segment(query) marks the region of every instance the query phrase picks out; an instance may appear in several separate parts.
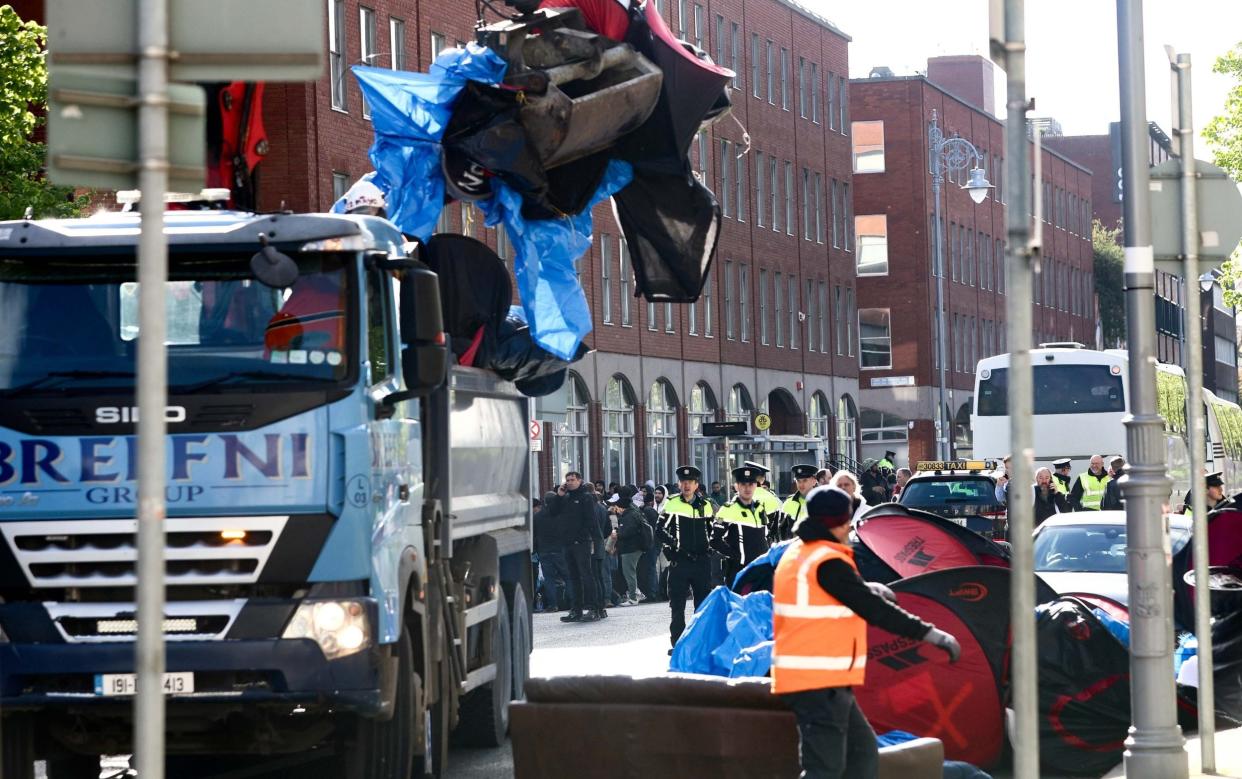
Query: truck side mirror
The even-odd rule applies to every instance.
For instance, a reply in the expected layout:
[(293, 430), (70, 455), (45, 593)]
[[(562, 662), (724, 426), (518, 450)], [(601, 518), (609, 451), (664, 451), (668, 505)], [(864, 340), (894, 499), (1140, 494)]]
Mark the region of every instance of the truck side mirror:
[(383, 402), (386, 408), (411, 397), (425, 397), (445, 383), (448, 367), (448, 346), (444, 329), (438, 276), (420, 261), (403, 261), (399, 264), (403, 273), (400, 284), (398, 321), (402, 348), (402, 374), (406, 390), (386, 396)]

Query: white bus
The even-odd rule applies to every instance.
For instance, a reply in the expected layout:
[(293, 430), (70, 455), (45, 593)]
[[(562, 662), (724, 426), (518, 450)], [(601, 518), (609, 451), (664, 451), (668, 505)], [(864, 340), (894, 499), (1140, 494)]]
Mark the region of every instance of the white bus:
[[(1104, 455), (1126, 454), (1126, 432), (1122, 421), (1129, 412), (1128, 355), (1124, 350), (1095, 351), (1074, 343), (1047, 343), (1031, 351), (1034, 384), (1033, 427), (1036, 468), (1066, 456), (1072, 459), (1074, 475), (1084, 471), (1092, 454)], [(1009, 353), (981, 359), (977, 367), (973, 412), (971, 416), (974, 457), (998, 459), (1011, 452), (1008, 405)], [(1157, 373), (1159, 411), (1165, 421), (1166, 460), (1174, 483), (1172, 501), (1178, 506), (1190, 484), (1185, 373), (1177, 366), (1158, 364)], [(1227, 490), (1237, 489), (1242, 448), (1242, 408), (1205, 391), (1208, 471), (1224, 470)]]

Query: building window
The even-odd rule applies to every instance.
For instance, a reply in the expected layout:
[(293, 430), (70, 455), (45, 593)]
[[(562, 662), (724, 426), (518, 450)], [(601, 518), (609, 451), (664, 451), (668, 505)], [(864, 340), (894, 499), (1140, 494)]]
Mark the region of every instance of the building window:
[(787, 49), (782, 46), (780, 64), (781, 72), (780, 76), (781, 82), (781, 106), (783, 110), (789, 111), (789, 54)]
[(845, 287), (846, 309), (847, 317), (845, 317), (846, 331), (846, 338), (847, 356), (853, 357), (855, 353), (855, 349), (853, 329), (856, 308), (855, 299), (855, 291), (853, 287)]
[(698, 325), (698, 318), (697, 313), (698, 305), (696, 300), (689, 303), (688, 312), (688, 334), (692, 336), (699, 336)]
[(468, 237), (475, 237), (475, 226), (478, 221), (473, 203), (463, 200), (460, 204), (460, 214), (461, 234)]
[[(360, 56), (363, 63), (368, 66), (373, 66), (377, 55), (376, 48), (376, 15), (374, 10), (360, 6), (359, 10), (360, 32)], [(370, 109), (364, 93), (362, 100), (362, 116), (370, 119)]]
[(777, 271), (773, 279), (773, 320), (776, 324), (776, 345), (780, 348), (785, 348), (785, 307), (783, 303), (785, 296), (785, 280), (784, 273)]
[(829, 406), (826, 396), (821, 392), (817, 391), (811, 395), (807, 416), (808, 426), (808, 436), (818, 439), (822, 442), (827, 441), (829, 434)]
[(569, 371), (564, 387), (566, 406), (565, 420), (553, 429), (555, 458), (556, 483), (563, 483), (566, 474), (572, 471), (580, 472), (586, 479), (588, 460), (587, 456), (589, 423), (588, 406), (589, 400), (585, 385), (576, 372)]
[(647, 406), (647, 475), (658, 483), (666, 483), (672, 480), (676, 466), (677, 452), (677, 405), (671, 384), (666, 379), (658, 379), (650, 388)]
[(788, 284), (788, 318), (789, 346), (791, 350), (798, 348), (798, 329), (799, 331), (798, 318), (799, 311), (798, 304), (798, 288), (797, 279), (792, 273), (787, 278)]
[(723, 67), (725, 62), (724, 57), (724, 27), (725, 21), (722, 15), (717, 14), (715, 21), (715, 34), (714, 38), (715, 58), (715, 63)]
[(821, 354), (828, 354), (828, 347), (826, 321), (828, 314), (828, 307), (826, 290), (827, 284), (821, 280), (818, 284), (817, 308), (816, 313), (818, 318), (817, 323), (817, 330), (819, 342), (819, 350)]
[(817, 63), (810, 63), (810, 70), (811, 110), (811, 118), (814, 123), (819, 124), (820, 94), (819, 70)]
[(693, 20), (694, 26), (694, 42), (696, 47), (702, 50), (703, 40), (704, 10), (701, 4), (696, 3), (694, 6), (694, 16)]
[(751, 50), (750, 54), (751, 60), (752, 94), (755, 98), (761, 97), (760, 62), (760, 40), (757, 33), (752, 33), (751, 38)]
[(612, 299), (612, 279), (611, 275), (612, 261), (612, 236), (606, 233), (602, 233), (600, 243), (601, 269), (601, 295), (602, 299), (601, 314), (603, 323), (609, 325), (613, 324)]
[(860, 414), (861, 439), (863, 444), (882, 444), (903, 443), (908, 441), (908, 423), (905, 418), (889, 413), (863, 408)]
[(849, 457), (854, 457), (856, 453), (855, 445), (857, 432), (856, 410), (852, 398), (846, 394), (839, 398), (837, 406), (837, 431), (836, 452)]
[(686, 32), (687, 28), (686, 22), (688, 17), (686, 0), (678, 0), (677, 37), (681, 40), (687, 40)]
[(814, 178), (815, 225), (815, 238), (817, 243), (824, 244), (824, 236), (823, 197), (822, 174), (815, 171)]
[(726, 259), (724, 267), (725, 276), (724, 281), (724, 298), (726, 325), (726, 339), (735, 340), (735, 317), (734, 302), (735, 298), (733, 268), (733, 262)]
[(770, 199), (771, 225), (774, 232), (780, 232), (780, 215), (778, 205), (779, 191), (778, 161), (775, 156), (769, 157)]
[(636, 480), (634, 441), (634, 396), (632, 390), (624, 377), (618, 375), (612, 377), (607, 384), (603, 406), (603, 448), (604, 470), (603, 479), (607, 482), (626, 484)]
[(646, 324), (648, 331), (655, 332), (658, 328), (656, 303), (648, 301), (646, 309)]
[(785, 230), (787, 235), (792, 236), (794, 233), (794, 179), (793, 166), (790, 161), (785, 161), (784, 166), (785, 190)]
[(798, 61), (798, 73), (797, 71), (798, 85), (799, 115), (803, 118), (807, 118), (806, 69), (806, 65), (805, 58), (799, 56)]
[(675, 325), (674, 312), (672, 303), (665, 303), (665, 332), (670, 334), (675, 332)]
[(866, 369), (891, 368), (891, 342), (889, 309), (859, 309), (858, 314), (860, 354), (860, 367)]
[(854, 216), (854, 232), (858, 237), (858, 276), (888, 276), (888, 214), (869, 214), (865, 216)]
[(838, 102), (839, 116), (838, 126), (841, 133), (845, 134), (847, 126), (848, 79), (844, 74), (838, 83), (839, 89), (839, 98)]
[(854, 121), (852, 125), (853, 161), (853, 172), (857, 174), (885, 172), (884, 127), (883, 121)]
[[(782, 297), (782, 285), (783, 273), (776, 272), (774, 278), (774, 299), (775, 305), (774, 309), (776, 342), (777, 347), (784, 347), (784, 341), (782, 309), (781, 301)], [(767, 336), (767, 297), (766, 270), (760, 270), (761, 276), (760, 305), (763, 312), (762, 316), (764, 320), (761, 327), (763, 337), (761, 343), (765, 345), (768, 343)]]
[(720, 169), (721, 173), (721, 183), (720, 194), (722, 217), (732, 217), (731, 194), (731, 184), (730, 180), (732, 169), (730, 162), (730, 141), (721, 139), (720, 143), (721, 151)]
[(332, 174), (333, 196), (334, 202), (343, 197), (350, 187), (350, 179), (348, 173), (333, 171)]
[(738, 269), (739, 299), (740, 307), (740, 341), (749, 342), (751, 329), (749, 283), (749, 270), (747, 264), (739, 262)]
[(832, 215), (832, 246), (839, 249), (840, 243), (841, 227), (840, 223), (841, 217), (841, 211), (838, 206), (839, 200), (839, 182), (834, 177), (831, 181), (830, 196)]
[(836, 74), (829, 72), (827, 78), (827, 121), (830, 130), (835, 130), (837, 126), (836, 106), (837, 78)]
[[(760, 343), (767, 346), (769, 342), (768, 331), (768, 312), (767, 308), (768, 286), (768, 271), (765, 269), (760, 269), (759, 274), (759, 307), (760, 329)], [(778, 280), (780, 276), (778, 272), (777, 276)]]
[(621, 326), (626, 327), (632, 327), (632, 269), (626, 240), (622, 236), (619, 240), (620, 249), (618, 263), (618, 274), (620, 281), (620, 292)]
[(748, 196), (746, 188), (747, 172), (748, 164), (745, 153), (737, 154), (735, 159), (736, 171), (736, 209), (737, 219), (740, 223), (746, 221), (747, 204)]
[(390, 66), (392, 70), (402, 71), (406, 70), (405, 43), (405, 24), (403, 20), (390, 17), (390, 47), (391, 51)]
[(732, 82), (733, 89), (740, 89), (738, 77), (740, 73), (739, 63), (740, 59), (740, 26), (736, 21), (731, 24), (730, 40), (731, 46), (731, 60), (730, 69), (735, 73)]
[(713, 315), (712, 296), (713, 274), (709, 273), (704, 285), (702, 294), (704, 306), (704, 337), (709, 338), (713, 337)]
[(730, 390), (726, 410), (726, 421), (742, 421), (749, 422), (754, 409), (750, 394), (743, 384), (735, 384)]
[(346, 99), (345, 34), (344, 14), (345, 6), (344, 0), (329, 0), (328, 11), (329, 28), (330, 80), (330, 100), (332, 108), (344, 111), (347, 107)]
[(810, 173), (808, 168), (802, 167), (802, 212), (803, 234), (804, 240), (810, 241), (811, 237), (812, 223), (810, 210), (811, 206), (810, 187)]
[(806, 299), (805, 297), (807, 332), (806, 337), (807, 351), (811, 352), (815, 351), (816, 302), (815, 295), (814, 281), (808, 279), (806, 283)]
[(774, 105), (775, 94), (774, 89), (774, 46), (772, 40), (766, 40), (766, 86), (767, 100), (770, 105)]
[(715, 397), (707, 383), (698, 382), (691, 391), (687, 416), (692, 464), (699, 468), (703, 476), (703, 483), (709, 484), (718, 478), (719, 473), (715, 448), (715, 439), (703, 438), (702, 429), (703, 423), (714, 421), (717, 408)]
[(767, 170), (763, 152), (757, 150), (756, 155), (756, 225), (760, 227), (765, 227), (765, 213), (767, 205), (766, 199), (765, 184), (767, 177)]
[(834, 335), (836, 342), (836, 355), (845, 355), (845, 337), (846, 329), (845, 322), (846, 318), (844, 294), (841, 286), (834, 286)]

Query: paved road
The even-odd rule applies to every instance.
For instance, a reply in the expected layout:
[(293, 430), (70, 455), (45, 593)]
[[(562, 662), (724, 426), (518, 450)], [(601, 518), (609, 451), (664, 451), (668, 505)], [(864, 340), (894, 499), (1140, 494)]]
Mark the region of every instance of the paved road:
[[(659, 675), (667, 670), (669, 608), (666, 603), (608, 609), (609, 618), (600, 622), (584, 624), (563, 624), (559, 622), (560, 614), (534, 614), (534, 649), (531, 660), (531, 674), (536, 677), (608, 672), (638, 676)], [(512, 750), (507, 746), (493, 749), (458, 749), (451, 754), (447, 776), (451, 779), (496, 779), (513, 775)]]

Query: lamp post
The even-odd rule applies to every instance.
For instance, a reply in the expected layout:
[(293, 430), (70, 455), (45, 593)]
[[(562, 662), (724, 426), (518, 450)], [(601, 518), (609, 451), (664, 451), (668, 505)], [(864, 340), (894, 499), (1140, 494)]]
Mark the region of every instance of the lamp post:
[(949, 421), (945, 405), (946, 383), (946, 331), (944, 305), (944, 242), (941, 199), (945, 175), (969, 169), (968, 183), (961, 188), (968, 191), (975, 204), (981, 204), (993, 186), (987, 180), (984, 169), (986, 161), (972, 143), (963, 138), (955, 137), (945, 138), (938, 125), (937, 112), (933, 110), (929, 134), (929, 150), (933, 170), (932, 189), (934, 205), (934, 238), (936, 283), (936, 311), (938, 375), (938, 406), (936, 415), (938, 460), (950, 460), (949, 443)]

